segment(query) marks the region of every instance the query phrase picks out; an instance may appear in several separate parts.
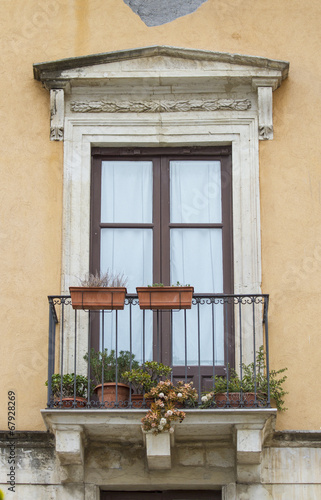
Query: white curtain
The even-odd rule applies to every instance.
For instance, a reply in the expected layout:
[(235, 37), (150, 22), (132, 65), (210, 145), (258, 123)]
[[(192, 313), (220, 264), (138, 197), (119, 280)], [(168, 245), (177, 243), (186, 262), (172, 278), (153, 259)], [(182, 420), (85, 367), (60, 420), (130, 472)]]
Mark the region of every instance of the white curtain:
[(102, 161), (101, 198), (101, 222), (130, 223), (152, 223), (152, 197), (153, 189), (152, 162), (148, 161)]
[[(101, 222), (120, 223), (147, 223), (152, 222), (152, 195), (153, 191), (152, 170), (152, 162), (136, 161), (103, 161), (102, 166)], [(153, 236), (152, 229), (136, 228), (101, 228), (101, 272), (109, 270), (122, 273), (128, 277), (127, 289), (128, 293), (135, 293), (137, 285), (147, 285), (152, 283), (153, 277), (153, 265), (152, 261), (153, 249)], [(142, 314), (137, 304), (132, 309), (132, 350), (136, 359), (140, 361), (152, 359), (152, 314), (146, 311), (145, 326), (145, 339), (143, 339), (143, 323)], [(116, 312), (104, 312), (104, 335), (101, 328), (100, 348), (116, 349)], [(125, 311), (118, 311), (118, 350), (130, 350), (130, 326), (129, 307), (125, 306)], [(143, 347), (145, 343), (145, 354)]]
[[(171, 279), (172, 285), (178, 281), (182, 284), (189, 284), (194, 286), (195, 293), (223, 293), (223, 285), (222, 228), (172, 228), (170, 232), (171, 262)], [(221, 182), (220, 161), (200, 161), (173, 161), (170, 166), (171, 178), (171, 222), (182, 223), (220, 223), (222, 219)], [(216, 364), (223, 364), (224, 358), (224, 326), (223, 305), (215, 305), (214, 310), (210, 304), (200, 305), (200, 348), (198, 338), (198, 326), (197, 307), (193, 306), (192, 310), (187, 312), (187, 334), (185, 338), (183, 312), (173, 312), (173, 361), (175, 365), (197, 365), (199, 356), (202, 365), (212, 365), (214, 359)], [(187, 358), (185, 361), (185, 345), (187, 349)]]

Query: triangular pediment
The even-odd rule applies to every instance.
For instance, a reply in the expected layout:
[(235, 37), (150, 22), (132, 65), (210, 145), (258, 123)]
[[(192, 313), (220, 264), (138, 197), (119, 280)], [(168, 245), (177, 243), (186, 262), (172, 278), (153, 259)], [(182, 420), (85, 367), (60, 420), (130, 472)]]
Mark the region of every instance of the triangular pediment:
[(259, 57), (191, 49), (162, 46), (148, 47), (97, 54), (34, 64), (34, 76), (36, 80), (42, 81), (47, 88), (64, 88), (69, 84), (76, 85), (100, 85), (109, 80), (120, 80), (127, 81), (143, 78), (152, 80), (156, 78), (166, 78), (165, 84), (170, 83), (170, 79), (228, 79), (233, 79), (245, 82), (250, 82), (252, 78), (272, 78), (276, 79), (275, 88), (280, 85), (282, 80), (288, 76), (289, 63), (281, 61)]

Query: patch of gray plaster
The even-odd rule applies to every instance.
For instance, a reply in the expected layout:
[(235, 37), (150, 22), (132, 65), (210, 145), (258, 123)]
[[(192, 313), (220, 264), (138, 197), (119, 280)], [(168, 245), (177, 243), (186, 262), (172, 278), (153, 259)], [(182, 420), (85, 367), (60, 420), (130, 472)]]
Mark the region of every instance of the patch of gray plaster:
[(132, 10), (136, 14), (140, 17), (143, 22), (149, 27), (158, 26), (172, 21), (180, 17), (190, 14), (195, 11), (204, 3), (209, 0), (123, 0)]

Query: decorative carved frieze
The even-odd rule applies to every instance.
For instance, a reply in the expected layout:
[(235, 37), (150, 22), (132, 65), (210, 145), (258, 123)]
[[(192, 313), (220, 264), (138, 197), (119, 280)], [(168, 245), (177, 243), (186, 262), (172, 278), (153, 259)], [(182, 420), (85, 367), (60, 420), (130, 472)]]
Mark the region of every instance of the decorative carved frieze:
[(55, 141), (63, 141), (64, 135), (64, 89), (52, 89), (50, 92), (50, 114), (51, 118), (50, 131), (50, 140)]
[(223, 110), (245, 111), (251, 108), (251, 101), (248, 99), (222, 99), (204, 100), (195, 99), (191, 100), (183, 100), (175, 101), (169, 100), (147, 101), (124, 101), (112, 102), (103, 100), (97, 101), (72, 101), (70, 107), (71, 111), (77, 113), (98, 113), (102, 112), (109, 113), (145, 113), (168, 112), (212, 111)]

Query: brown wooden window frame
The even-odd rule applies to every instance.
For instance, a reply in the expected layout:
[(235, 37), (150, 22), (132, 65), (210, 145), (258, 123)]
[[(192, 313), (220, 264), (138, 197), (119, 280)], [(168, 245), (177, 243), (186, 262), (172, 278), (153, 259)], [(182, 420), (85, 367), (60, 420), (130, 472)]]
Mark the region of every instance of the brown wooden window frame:
[[(100, 272), (100, 233), (102, 228), (153, 228), (153, 283), (159, 283), (170, 284), (170, 228), (188, 228), (193, 227), (222, 228), (223, 254), (223, 294), (234, 294), (233, 257), (233, 224), (232, 201), (232, 151), (231, 146), (221, 146), (219, 147), (184, 147), (162, 148), (101, 148), (96, 147), (92, 149), (91, 193), (90, 272)], [(170, 223), (170, 161), (179, 159), (208, 160), (217, 160), (221, 162), (222, 223), (190, 224)], [(136, 161), (142, 159), (153, 162), (153, 223), (101, 223), (101, 166), (103, 161), (110, 160), (121, 160)], [(228, 339), (225, 339), (225, 359), (229, 360), (230, 365), (234, 367), (234, 336), (228, 333)], [(162, 347), (162, 362), (170, 365), (170, 348), (166, 343)], [(162, 314), (162, 323), (164, 330), (169, 327), (170, 315)], [(92, 345), (98, 349), (97, 333), (92, 340)], [(209, 366), (205, 371), (210, 378), (212, 373)], [(225, 372), (223, 368), (217, 374)], [(137, 282), (137, 286), (143, 285)]]

